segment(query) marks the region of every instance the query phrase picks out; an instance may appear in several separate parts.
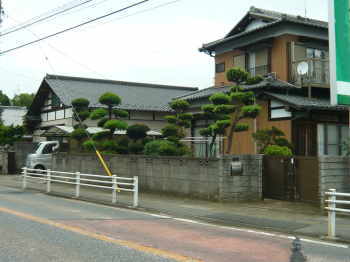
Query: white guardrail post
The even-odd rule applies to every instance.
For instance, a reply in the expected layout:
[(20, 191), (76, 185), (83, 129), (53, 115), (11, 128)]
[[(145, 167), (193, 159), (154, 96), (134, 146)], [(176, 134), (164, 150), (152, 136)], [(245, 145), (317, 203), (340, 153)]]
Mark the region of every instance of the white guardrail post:
[(50, 193), (51, 191), (51, 171), (49, 168), (47, 171), (47, 179), (46, 177), (47, 181), (47, 185), (46, 183), (47, 188), (46, 189), (47, 193)]
[(79, 198), (80, 194), (80, 172), (77, 172), (75, 173), (76, 177), (76, 184), (75, 197), (78, 198)]
[(133, 207), (137, 207), (138, 205), (138, 176), (134, 176), (133, 194)]
[(25, 166), (23, 169), (22, 187), (22, 189), (26, 189), (27, 185), (27, 180), (26, 182), (27, 178), (27, 169)]
[[(334, 195), (330, 194), (328, 198), (329, 202), (328, 200), (328, 237), (331, 238), (335, 238), (336, 226), (336, 211), (334, 210), (336, 207), (336, 195)], [(336, 189), (329, 189), (329, 192), (332, 193), (336, 193)]]
[(112, 202), (114, 205), (117, 201), (117, 177), (118, 176), (114, 175), (112, 177)]

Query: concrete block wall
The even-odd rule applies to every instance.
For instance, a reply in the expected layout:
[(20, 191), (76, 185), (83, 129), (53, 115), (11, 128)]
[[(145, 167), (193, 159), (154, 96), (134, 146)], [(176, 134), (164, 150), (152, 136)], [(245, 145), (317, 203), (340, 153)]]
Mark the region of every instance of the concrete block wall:
[(340, 192), (350, 193), (350, 157), (339, 157), (323, 156), (319, 158), (319, 173), (320, 177), (319, 181), (319, 185), (321, 200), (321, 207), (323, 207), (325, 198), (324, 193), (329, 189), (333, 188)]
[[(231, 170), (230, 168), (232, 157), (226, 157), (222, 159), (210, 159), (179, 157), (153, 157), (138, 155), (133, 156), (127, 155), (106, 155), (105, 159), (113, 174), (126, 177), (139, 176), (139, 186), (141, 191), (150, 191), (203, 199), (224, 201), (245, 200), (254, 200), (261, 199), (262, 189), (261, 183), (262, 169), (262, 158), (259, 156), (240, 156), (240, 159), (243, 163), (243, 173), (239, 176), (231, 176)], [(87, 154), (71, 154), (61, 153), (55, 155), (53, 159), (53, 170), (72, 172), (80, 171), (81, 173), (98, 174), (105, 174), (95, 155)]]
[(0, 174), (8, 174), (8, 152), (4, 151), (0, 151)]
[[(262, 164), (263, 156), (261, 155), (241, 155), (239, 156), (225, 156), (223, 160), (223, 171), (221, 175), (220, 184), (220, 196), (222, 201), (229, 201), (252, 200), (262, 200), (262, 172), (263, 162)], [(238, 175), (231, 175), (231, 169), (230, 165), (233, 158), (238, 158), (242, 163), (242, 173)]]

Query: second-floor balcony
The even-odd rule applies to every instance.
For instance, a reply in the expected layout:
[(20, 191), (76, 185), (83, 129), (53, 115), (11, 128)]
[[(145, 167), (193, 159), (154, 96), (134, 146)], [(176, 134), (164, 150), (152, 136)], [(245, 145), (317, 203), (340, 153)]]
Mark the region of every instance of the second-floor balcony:
[[(329, 59), (313, 58), (304, 58), (306, 59), (301, 59), (291, 62), (291, 70), (290, 79), (292, 83), (296, 85), (305, 87), (309, 86), (316, 87), (329, 87)], [(298, 71), (298, 65), (304, 62), (309, 66), (305, 67), (306, 73), (302, 75)]]

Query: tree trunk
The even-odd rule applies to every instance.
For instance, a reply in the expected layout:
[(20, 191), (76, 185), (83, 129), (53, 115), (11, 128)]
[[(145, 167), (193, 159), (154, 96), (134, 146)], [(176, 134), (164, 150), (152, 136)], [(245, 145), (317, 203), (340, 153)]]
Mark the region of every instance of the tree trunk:
[(214, 145), (216, 140), (217, 134), (215, 134), (212, 138), (209, 148), (209, 157), (212, 156), (213, 146)]
[(110, 106), (108, 106), (108, 108), (109, 120), (113, 119), (112, 118), (112, 107)]

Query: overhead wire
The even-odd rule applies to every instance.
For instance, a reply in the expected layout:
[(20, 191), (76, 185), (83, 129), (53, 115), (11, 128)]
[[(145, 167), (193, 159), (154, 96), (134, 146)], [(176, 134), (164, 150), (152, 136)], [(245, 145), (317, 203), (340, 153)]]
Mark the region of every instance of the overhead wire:
[(14, 29), (9, 29), (5, 30), (5, 32), (0, 33), (0, 37), (6, 36), (7, 35), (18, 31), (26, 28), (33, 25), (47, 20), (51, 18), (69, 11), (73, 9), (88, 3), (93, 1), (95, 0), (85, 0), (84, 2), (74, 5), (65, 9), (61, 10), (58, 11), (43, 17), (38, 19), (31, 22), (30, 21), (34, 19), (33, 18), (28, 21), (30, 22), (25, 22), (24, 21), (24, 25), (14, 26)]
[(144, 0), (128, 6), (111, 12), (106, 14), (89, 20), (74, 26), (65, 29), (57, 32), (38, 39), (26, 43), (6, 50), (1, 52), (0, 51), (0, 55), (4, 55), (5, 54), (24, 47), (28, 46), (47, 39), (61, 34), (75, 29), (105, 18), (124, 11), (147, 2), (151, 0)]

